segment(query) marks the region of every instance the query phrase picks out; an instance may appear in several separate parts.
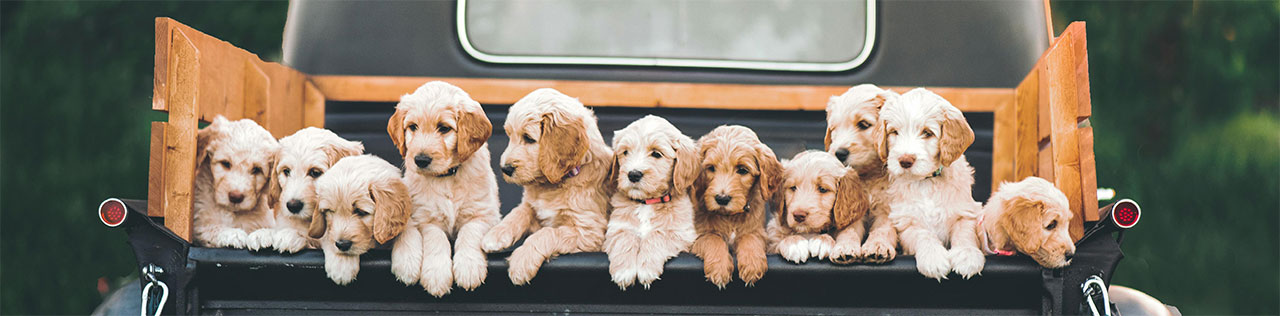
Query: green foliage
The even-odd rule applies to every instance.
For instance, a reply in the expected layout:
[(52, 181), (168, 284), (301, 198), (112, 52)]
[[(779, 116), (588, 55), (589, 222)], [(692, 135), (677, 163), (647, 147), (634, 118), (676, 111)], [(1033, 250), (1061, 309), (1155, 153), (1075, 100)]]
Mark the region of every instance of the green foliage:
[(1280, 117), (1280, 1), (1180, 1), (1176, 2), (1055, 2), (1053, 7), (1059, 31), (1070, 21), (1087, 21), (1093, 109), (1099, 186), (1114, 187), (1120, 195), (1140, 201), (1146, 212), (1142, 222), (1125, 236), (1125, 256), (1113, 281), (1142, 290), (1188, 314), (1280, 314), (1280, 240), (1276, 224), (1280, 222)]
[(287, 2), (0, 2), (0, 106), (0, 162), (0, 190), (4, 207), (0, 212), (0, 281), (0, 314), (87, 314), (101, 299), (96, 287), (100, 277), (114, 282), (134, 273), (136, 262), (121, 230), (109, 230), (95, 219), (97, 204), (107, 197), (145, 198), (148, 169), (149, 122), (166, 118), (150, 110), (154, 48), (154, 17), (168, 16), (263, 56), (278, 56)]

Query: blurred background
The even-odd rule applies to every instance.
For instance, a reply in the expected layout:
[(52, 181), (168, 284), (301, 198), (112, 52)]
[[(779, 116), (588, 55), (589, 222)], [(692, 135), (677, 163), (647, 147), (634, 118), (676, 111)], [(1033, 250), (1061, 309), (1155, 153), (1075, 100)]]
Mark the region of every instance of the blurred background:
[[(1146, 212), (1142, 223), (1128, 233), (1115, 283), (1137, 288), (1188, 314), (1278, 314), (1280, 301), (1280, 1), (1228, 1), (1120, 2), (1071, 1), (1053, 3), (1053, 18), (1059, 33), (1069, 21), (1087, 21), (1098, 184), (1141, 202)], [(153, 17), (167, 16), (273, 61), (279, 61), (287, 2), (170, 2), (158, 1), (32, 2), (2, 1), (0, 7), (0, 203), (0, 301), (0, 314), (86, 314), (99, 304), (105, 293), (136, 276), (136, 263), (121, 231), (109, 230), (94, 219), (93, 210), (105, 197), (146, 197), (149, 122), (166, 118), (150, 110), (153, 62)]]

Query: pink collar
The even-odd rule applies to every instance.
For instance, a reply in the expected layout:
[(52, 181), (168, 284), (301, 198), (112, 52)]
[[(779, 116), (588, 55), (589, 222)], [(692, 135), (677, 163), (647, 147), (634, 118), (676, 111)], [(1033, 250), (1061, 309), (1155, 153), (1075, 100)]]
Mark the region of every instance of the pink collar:
[(1013, 256), (1017, 253), (1015, 251), (1002, 249), (998, 246), (993, 244), (989, 237), (983, 224), (985, 213), (979, 217), (977, 224), (980, 232), (978, 235), (981, 249), (986, 255), (1009, 256)]
[(649, 205), (668, 202), (672, 199), (669, 193), (662, 196), (655, 198), (641, 200), (639, 199), (633, 199), (634, 201), (643, 203), (644, 204)]

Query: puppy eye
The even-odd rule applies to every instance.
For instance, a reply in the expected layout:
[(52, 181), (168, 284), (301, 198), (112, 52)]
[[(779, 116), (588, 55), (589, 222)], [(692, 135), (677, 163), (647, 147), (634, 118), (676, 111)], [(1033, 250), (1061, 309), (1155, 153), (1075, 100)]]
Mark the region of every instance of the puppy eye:
[(283, 168), (281, 171), (282, 175), (286, 177), (290, 176), (291, 170), (290, 168)]
[(622, 153), (623, 156), (625, 156), (629, 154), (629, 151), (628, 150), (624, 150)]
[(308, 171), (308, 176), (309, 176), (313, 178), (317, 178), (323, 174), (323, 171), (317, 168), (313, 168)]
[(437, 126), (437, 129), (439, 133), (444, 134), (449, 132), (452, 131), (452, 128), (448, 126), (441, 124)]
[(523, 134), (525, 135), (522, 135), (523, 141), (528, 144), (531, 144), (536, 143), (536, 140), (531, 137), (527, 134)]
[(827, 193), (830, 191), (827, 188), (823, 187), (818, 187), (818, 191), (821, 193)]
[(410, 131), (415, 131), (415, 133), (418, 129), (418, 125), (416, 124), (411, 124), (407, 127)]
[(736, 172), (736, 173), (741, 175), (745, 175), (749, 174), (749, 170), (746, 168), (742, 166), (738, 166)]
[(865, 121), (860, 121), (857, 123), (857, 127), (861, 130), (865, 130), (871, 127), (871, 123), (868, 122), (864, 120)]
[(1047, 225), (1045, 229), (1048, 230), (1052, 230), (1056, 228), (1058, 224), (1058, 221), (1054, 220), (1055, 221), (1052, 221)]
[(257, 175), (259, 175), (263, 173), (263, 169), (260, 167), (256, 167), (256, 166), (251, 169), (252, 174)]
[(231, 165), (229, 161), (227, 161), (223, 160), (225, 161), (220, 161), (219, 164), (224, 168), (231, 168)]
[(788, 189), (793, 192), (798, 190), (797, 186), (792, 186)]
[(651, 156), (654, 158), (662, 158), (663, 156), (660, 152), (656, 151), (652, 151), (650, 155)]
[(896, 135), (894, 136), (898, 135), (898, 134), (897, 130), (891, 130), (887, 133), (890, 135)]
[(932, 131), (928, 130), (924, 130), (922, 133), (922, 136), (927, 139), (927, 138), (931, 138), (935, 136), (935, 135)]
[(353, 210), (353, 214), (359, 217), (363, 217), (369, 215), (369, 213), (361, 209), (357, 208), (356, 208), (354, 209)]
[(709, 166), (706, 166), (706, 170), (709, 172), (715, 172), (715, 167), (711, 165), (707, 165)]

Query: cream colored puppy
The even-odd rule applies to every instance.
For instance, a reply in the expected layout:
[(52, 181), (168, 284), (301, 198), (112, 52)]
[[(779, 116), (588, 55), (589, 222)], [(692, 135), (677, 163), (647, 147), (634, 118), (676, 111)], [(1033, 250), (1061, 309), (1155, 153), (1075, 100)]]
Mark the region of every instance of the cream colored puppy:
[(799, 153), (792, 159), (783, 162), (782, 189), (775, 194), (776, 213), (769, 223), (767, 229), (773, 253), (778, 253), (791, 262), (802, 263), (811, 258), (829, 259), (835, 249), (849, 242), (856, 243), (862, 231), (853, 223), (860, 223), (869, 208), (869, 200), (856, 171), (844, 166), (829, 153), (812, 150)]
[(881, 141), (877, 131), (880, 124), (879, 113), (887, 98), (898, 96), (894, 92), (869, 84), (861, 84), (851, 88), (841, 95), (831, 97), (827, 105), (827, 127), (825, 139), (826, 151), (834, 155), (838, 160), (857, 171), (868, 192), (872, 204), (867, 216), (862, 222), (852, 224), (860, 229), (870, 229), (860, 248), (854, 241), (833, 248), (832, 262), (842, 264), (859, 262), (872, 263), (884, 263), (895, 259), (898, 236), (888, 218), (889, 211), (887, 190), (889, 179), (885, 163), (877, 153), (876, 145)]
[(610, 217), (603, 247), (609, 258), (611, 279), (623, 290), (637, 282), (648, 290), (651, 283), (659, 278), (667, 261), (689, 248), (697, 236), (693, 221), (693, 206), (689, 191), (699, 172), (701, 161), (698, 148), (693, 140), (663, 118), (650, 115), (642, 118), (615, 132), (613, 143), (617, 189), (610, 201), (613, 210)]
[(251, 232), (274, 225), (272, 206), (277, 198), (277, 194), (271, 190), (273, 180), (271, 173), (280, 149), (278, 142), (266, 130), (250, 119), (230, 121), (220, 115), (215, 117), (212, 123), (197, 133), (197, 174), (195, 180), (193, 232), (195, 245), (206, 247), (245, 248)]
[(314, 182), (319, 212), (315, 212), (309, 227), (309, 236), (320, 239), (325, 258), (325, 270), (328, 277), (339, 285), (345, 285), (355, 280), (360, 268), (359, 257), (369, 250), (386, 244), (402, 232), (409, 217), (408, 211), (411, 206), (406, 187), (402, 181), (399, 169), (382, 159), (371, 155), (343, 157)]
[[(435, 81), (425, 84), (412, 93), (403, 96), (388, 124), (388, 133), (404, 158), (404, 179), (413, 200), (412, 217), (405, 232), (397, 241), (393, 250), (393, 271), (399, 280), (407, 284), (419, 282), (426, 291), (438, 297), (448, 294), (455, 280), (461, 288), (470, 291), (482, 284), (487, 276), (487, 261), (481, 247), (483, 235), (500, 219), (497, 181), (489, 163), (488, 139), (492, 131), (492, 126), (480, 105), (461, 89), (444, 82)], [(452, 254), (449, 247), (451, 239), (453, 243)]]
[(266, 248), (273, 248), (282, 253), (293, 253), (305, 248), (319, 248), (319, 240), (308, 237), (307, 232), (316, 204), (314, 183), (329, 167), (340, 159), (349, 156), (358, 155), (363, 152), (363, 146), (360, 142), (348, 141), (328, 130), (314, 127), (307, 127), (279, 140), (281, 151), (274, 173), (275, 179), (272, 191), (280, 196), (279, 201), (275, 208), (275, 227), (270, 229), (261, 229), (250, 234), (247, 248), (255, 250)]
[(514, 285), (527, 284), (536, 274), (543, 262), (559, 254), (599, 251), (604, 238), (611, 190), (607, 183), (613, 160), (613, 152), (603, 140), (593, 113), (578, 101), (555, 90), (546, 88), (536, 90), (510, 106), (504, 129), (511, 140), (501, 158), (504, 180), (525, 187), (522, 202), (509, 212), (484, 238), (483, 249), (488, 252), (503, 251), (528, 233), (523, 245), (515, 249), (509, 257), (509, 277)]
[(1074, 242), (1069, 234), (1069, 224), (1074, 215), (1069, 208), (1067, 197), (1050, 182), (1039, 177), (1028, 177), (1021, 181), (1010, 183), (1002, 183), (999, 188), (988, 201), (979, 220), (979, 240), (985, 254), (1012, 255), (1015, 251), (1027, 254), (1045, 268), (1059, 268), (1069, 265), (1075, 250)]
[(967, 279), (979, 273), (984, 266), (985, 260), (976, 240), (975, 229), (979, 204), (973, 200), (971, 192), (974, 171), (962, 154), (974, 140), (974, 134), (960, 110), (938, 95), (926, 89), (918, 88), (901, 95), (888, 98), (880, 113), (882, 140), (877, 148), (882, 159), (886, 161), (891, 181), (887, 193), (891, 198), (889, 219), (898, 231), (904, 254), (915, 254), (918, 271), (927, 277), (942, 280), (952, 271)]

